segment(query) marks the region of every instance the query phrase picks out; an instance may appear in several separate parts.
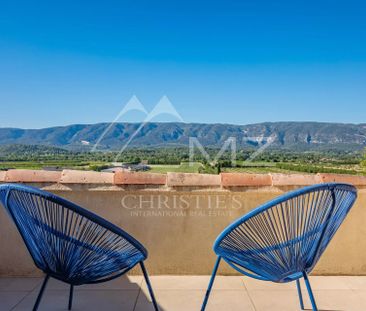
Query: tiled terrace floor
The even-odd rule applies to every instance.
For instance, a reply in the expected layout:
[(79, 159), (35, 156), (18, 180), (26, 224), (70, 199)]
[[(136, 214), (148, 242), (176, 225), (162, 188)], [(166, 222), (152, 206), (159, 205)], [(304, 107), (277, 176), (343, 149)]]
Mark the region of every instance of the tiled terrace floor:
[[(295, 283), (285, 284), (276, 284), (258, 281), (242, 277), (218, 276), (213, 289), (206, 311), (255, 310), (268, 310), (275, 311), (300, 310), (298, 300)], [(122, 310), (127, 311), (153, 311), (152, 305), (147, 300), (148, 292), (141, 276), (129, 276), (103, 284), (84, 286), (75, 289), (73, 310), (104, 311)], [(335, 311), (344, 310), (354, 310), (361, 311), (366, 310), (366, 277), (316, 277), (311, 277), (312, 286), (317, 300), (319, 310)], [(151, 279), (161, 311), (199, 311), (209, 278), (208, 276), (156, 276)], [(42, 280), (37, 278), (1, 278), (0, 283), (0, 311), (12, 310), (16, 311), (25, 310), (31, 310), (39, 289)], [(39, 310), (67, 310), (68, 289), (67, 285), (51, 279), (42, 300)], [(306, 309), (310, 310), (310, 303), (302, 283)]]

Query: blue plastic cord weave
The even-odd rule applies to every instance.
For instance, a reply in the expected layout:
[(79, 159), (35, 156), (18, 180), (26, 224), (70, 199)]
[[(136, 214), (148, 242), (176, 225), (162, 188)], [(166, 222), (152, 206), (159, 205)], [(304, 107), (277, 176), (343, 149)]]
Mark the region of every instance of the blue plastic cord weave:
[(119, 276), (125, 273), (137, 264), (147, 258), (147, 251), (140, 243), (124, 231), (100, 217), (70, 202), (55, 195), (31, 187), (13, 184), (0, 185), (0, 200), (10, 214), (20, 233), (37, 267), (44, 271), (48, 275), (74, 285), (103, 282)]
[(258, 279), (280, 282), (288, 282), (302, 277), (302, 271), (310, 272), (317, 262), (346, 216), (356, 199), (357, 191), (352, 185), (331, 183), (312, 186), (291, 192), (261, 206), (236, 221), (224, 230), (217, 239), (214, 245), (214, 251), (235, 269), (242, 273)]

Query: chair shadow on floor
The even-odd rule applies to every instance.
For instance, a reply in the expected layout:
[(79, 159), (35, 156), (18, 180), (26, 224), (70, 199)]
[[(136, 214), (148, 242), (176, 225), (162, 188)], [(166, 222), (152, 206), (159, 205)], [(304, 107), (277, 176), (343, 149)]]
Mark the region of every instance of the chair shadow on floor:
[[(114, 280), (98, 284), (88, 284), (75, 287), (73, 298), (73, 302), (72, 311), (79, 311), (86, 310), (89, 311), (112, 311), (116, 310), (137, 311), (155, 311), (146, 284), (143, 279), (143, 276), (129, 276), (124, 275)], [(69, 285), (60, 281), (51, 278), (45, 291), (41, 302), (39, 306), (39, 311), (61, 311), (68, 310), (69, 289)], [(9, 310), (16, 311), (32, 310), (35, 301), (42, 282), (40, 278), (39, 284), (14, 307)], [(155, 293), (158, 305), (159, 311), (166, 311), (159, 304), (159, 296)]]

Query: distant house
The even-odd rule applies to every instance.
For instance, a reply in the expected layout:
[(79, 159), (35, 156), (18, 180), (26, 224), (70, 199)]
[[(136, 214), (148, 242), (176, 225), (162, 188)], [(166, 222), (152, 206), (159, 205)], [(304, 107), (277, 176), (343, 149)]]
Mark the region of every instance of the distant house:
[[(120, 164), (115, 166), (102, 170), (102, 172), (111, 172), (115, 173), (115, 172), (124, 170), (133, 171), (147, 171), (151, 169), (150, 166), (140, 163), (139, 164), (129, 163), (122, 163)], [(116, 164), (118, 163), (113, 163)]]
[(56, 166), (46, 166), (42, 168), (43, 170), (48, 171), (62, 171), (63, 169), (62, 167)]
[(111, 167), (109, 168), (108, 168), (101, 170), (101, 172), (114, 173), (125, 170), (121, 167)]

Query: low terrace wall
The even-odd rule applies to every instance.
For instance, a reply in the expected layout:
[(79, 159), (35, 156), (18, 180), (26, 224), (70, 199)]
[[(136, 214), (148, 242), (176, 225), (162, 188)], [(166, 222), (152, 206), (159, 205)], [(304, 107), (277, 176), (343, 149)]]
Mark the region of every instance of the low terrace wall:
[[(314, 274), (330, 275), (366, 275), (366, 177), (328, 174), (304, 175), (223, 173), (219, 175), (209, 175), (174, 173), (162, 174), (119, 172), (115, 174), (66, 170), (59, 172), (22, 170), (10, 170), (6, 172), (0, 172), (0, 182), (24, 183), (38, 187), (64, 197), (98, 214), (121, 227), (142, 242), (149, 251), (149, 257), (146, 263), (152, 274), (210, 274), (216, 257), (212, 250), (213, 243), (218, 234), (231, 222), (264, 202), (295, 188), (322, 182), (344, 182), (356, 185), (359, 191), (357, 202), (315, 269)], [(19, 235), (4, 209), (0, 207), (0, 276), (31, 276), (41, 274), (34, 266)], [(225, 274), (236, 274), (224, 263), (218, 273)]]

